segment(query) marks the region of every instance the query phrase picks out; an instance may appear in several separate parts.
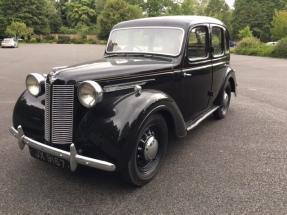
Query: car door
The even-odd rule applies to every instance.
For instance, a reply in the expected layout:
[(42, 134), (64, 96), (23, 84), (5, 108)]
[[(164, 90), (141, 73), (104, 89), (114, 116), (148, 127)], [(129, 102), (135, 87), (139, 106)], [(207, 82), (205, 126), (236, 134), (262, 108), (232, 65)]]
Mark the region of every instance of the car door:
[(209, 51), (210, 36), (209, 35), (209, 24), (204, 25), (192, 26), (189, 32), (187, 41), (185, 57), (182, 72), (181, 87), (180, 91), (181, 103), (181, 108), (183, 116), (186, 122), (187, 122), (196, 118), (207, 108), (209, 97), (209, 91), (211, 90), (212, 78), (212, 68), (211, 59)]
[(212, 49), (211, 55), (212, 59), (213, 78), (212, 89), (212, 93), (213, 95), (209, 101), (209, 105), (212, 105), (218, 94), (219, 93), (225, 79), (225, 77), (229, 63), (230, 58), (229, 55), (229, 38), (228, 31), (222, 26), (216, 25), (212, 25), (210, 26), (211, 32), (211, 39), (210, 41)]

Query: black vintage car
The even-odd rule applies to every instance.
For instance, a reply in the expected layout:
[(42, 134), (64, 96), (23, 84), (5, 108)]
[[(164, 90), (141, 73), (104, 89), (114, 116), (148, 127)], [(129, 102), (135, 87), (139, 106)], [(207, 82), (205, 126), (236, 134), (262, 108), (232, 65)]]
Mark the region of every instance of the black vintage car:
[(27, 76), (26, 81), (27, 90), (22, 93), (15, 106), (13, 116), (13, 126), (9, 129), (17, 139), (21, 150), (28, 144), (31, 156), (47, 162), (61, 168), (68, 168), (72, 171), (76, 170), (78, 164), (108, 171), (120, 171), (124, 179), (133, 184), (140, 186), (144, 185), (154, 178), (158, 171), (166, 150), (169, 136), (173, 135), (177, 138), (185, 137), (188, 131), (192, 129), (211, 114), (217, 119), (224, 118), (227, 114), (232, 91), (236, 95), (236, 80), (234, 70), (230, 67), (229, 34), (223, 23), (214, 18), (195, 16), (166, 17), (146, 18), (123, 22), (115, 25), (110, 34), (104, 57), (98, 60), (77, 65), (54, 68), (52, 72), (47, 75), (32, 73)]

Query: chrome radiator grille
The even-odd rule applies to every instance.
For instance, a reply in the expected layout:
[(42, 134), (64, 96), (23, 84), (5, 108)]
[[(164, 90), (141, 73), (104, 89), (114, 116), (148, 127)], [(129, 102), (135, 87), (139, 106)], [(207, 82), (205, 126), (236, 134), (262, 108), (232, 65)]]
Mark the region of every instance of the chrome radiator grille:
[(51, 141), (54, 144), (71, 144), (73, 137), (73, 117), (74, 95), (74, 85), (53, 85), (52, 88), (48, 86), (48, 91), (46, 88), (46, 110), (45, 119), (46, 117), (45, 124), (45, 137), (47, 141)]

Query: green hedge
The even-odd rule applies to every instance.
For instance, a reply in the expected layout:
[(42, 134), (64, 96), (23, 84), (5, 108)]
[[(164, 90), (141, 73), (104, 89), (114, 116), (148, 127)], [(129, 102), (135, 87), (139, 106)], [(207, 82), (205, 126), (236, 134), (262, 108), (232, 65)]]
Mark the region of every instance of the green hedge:
[(246, 55), (257, 56), (272, 57), (283, 58), (287, 58), (287, 37), (283, 39), (282, 39), (275, 45), (266, 45), (265, 43), (261, 43), (257, 38), (252, 37), (250, 38), (245, 38), (241, 41), (240, 41), (238, 46), (235, 50), (235, 54)]
[(287, 37), (284, 38), (280, 40), (279, 41), (275, 46), (274, 55), (274, 57), (283, 58), (287, 58)]

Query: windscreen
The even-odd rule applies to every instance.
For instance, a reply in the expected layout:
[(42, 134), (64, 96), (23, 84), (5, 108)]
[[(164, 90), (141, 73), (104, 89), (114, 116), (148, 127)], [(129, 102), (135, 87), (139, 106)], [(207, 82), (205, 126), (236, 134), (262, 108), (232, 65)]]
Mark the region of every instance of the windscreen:
[(157, 54), (170, 55), (175, 56), (179, 54), (181, 49), (183, 38), (184, 33), (183, 29), (175, 28), (169, 28), (149, 27), (147, 28), (133, 28), (117, 29), (111, 32), (107, 47), (107, 53), (132, 53), (130, 52), (138, 53)]

